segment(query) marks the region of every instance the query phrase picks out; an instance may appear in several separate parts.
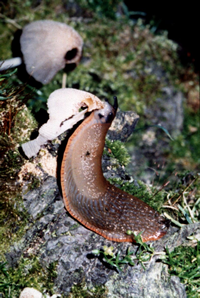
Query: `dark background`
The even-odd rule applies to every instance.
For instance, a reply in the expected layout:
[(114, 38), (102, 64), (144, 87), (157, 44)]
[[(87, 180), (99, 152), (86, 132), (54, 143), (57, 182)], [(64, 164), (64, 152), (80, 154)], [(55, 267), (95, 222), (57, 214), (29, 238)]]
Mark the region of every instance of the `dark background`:
[(196, 73), (200, 71), (200, 66), (199, 68), (200, 61), (199, 57), (200, 53), (200, 9), (197, 1), (161, 1), (157, 2), (153, 1), (130, 1), (126, 0), (125, 3), (129, 10), (135, 12), (145, 12), (147, 16), (143, 17), (146, 23), (151, 25), (156, 28), (156, 33), (159, 33), (159, 30), (167, 30), (169, 39), (176, 41), (180, 46), (180, 51), (179, 51), (182, 62), (187, 64), (190, 63), (194, 65)]

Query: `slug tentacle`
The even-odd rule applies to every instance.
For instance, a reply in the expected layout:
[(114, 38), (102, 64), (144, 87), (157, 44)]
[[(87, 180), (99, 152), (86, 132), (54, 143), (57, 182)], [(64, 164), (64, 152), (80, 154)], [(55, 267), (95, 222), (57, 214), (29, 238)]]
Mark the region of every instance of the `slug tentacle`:
[(142, 237), (143, 241), (156, 240), (165, 235), (170, 222), (141, 200), (123, 191), (112, 185), (104, 178), (101, 166), (101, 160), (104, 147), (106, 134), (116, 114), (118, 104), (115, 96), (113, 107), (106, 101), (103, 109), (96, 110), (90, 114), (75, 131), (70, 138), (65, 150), (61, 167), (61, 184), (65, 206), (69, 213), (86, 227), (110, 240), (121, 242), (134, 242), (133, 235), (127, 235), (128, 229), (138, 234), (142, 232)]

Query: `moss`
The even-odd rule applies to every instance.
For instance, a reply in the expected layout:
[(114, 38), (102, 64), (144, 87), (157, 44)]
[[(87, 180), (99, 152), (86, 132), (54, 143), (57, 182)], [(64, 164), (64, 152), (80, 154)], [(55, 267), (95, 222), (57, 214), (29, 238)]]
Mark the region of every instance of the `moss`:
[(29, 184), (26, 190), (26, 194), (29, 190), (30, 191), (39, 187), (40, 187), (41, 183), (41, 179), (36, 176), (30, 172), (24, 177), (23, 176), (24, 181), (25, 179), (29, 181)]
[[(122, 166), (126, 166), (129, 164), (130, 160), (130, 156), (128, 153), (126, 148), (122, 142), (118, 141), (114, 141), (107, 139), (106, 138), (105, 145), (107, 149), (108, 150), (104, 150), (104, 154), (105, 154), (113, 159), (114, 159), (118, 160), (115, 163), (118, 164), (118, 163)], [(112, 162), (112, 166), (114, 164), (114, 162)]]
[(47, 291), (51, 296), (54, 292), (54, 281), (57, 276), (56, 269), (57, 263), (55, 262), (50, 264), (48, 268), (44, 269), (40, 264), (39, 260), (35, 256), (32, 258), (21, 258), (19, 264), (14, 268), (8, 267), (6, 263), (0, 263), (0, 277), (1, 281), (0, 286), (0, 293), (6, 298), (12, 297), (13, 298), (18, 298), (21, 291), (26, 287), (33, 287), (45, 294)]
[(31, 95), (24, 91), (26, 85), (20, 85), (16, 87), (12, 85), (12, 77), (14, 76), (14, 72), (9, 72), (6, 74), (0, 74), (0, 119), (1, 117), (0, 126), (0, 149), (1, 157), (10, 150), (17, 150), (18, 144), (24, 141), (25, 139), (30, 138), (30, 135), (33, 129), (36, 128), (36, 122), (32, 115), (25, 105), (28, 99)]
[(2, 196), (0, 202), (0, 236), (1, 240), (0, 245), (0, 257), (2, 260), (5, 258), (4, 254), (9, 251), (11, 245), (15, 242), (20, 240), (24, 234), (26, 229), (26, 226), (28, 219), (29, 216), (23, 207), (22, 200), (21, 196), (17, 195), (19, 196), (10, 196), (9, 198), (5, 196)]
[(71, 231), (75, 230), (80, 226), (79, 223), (75, 223), (77, 224), (73, 224), (72, 227), (71, 225), (69, 230)]
[(116, 19), (117, 6), (123, 1), (119, 0), (107, 0), (103, 1), (99, 0), (82, 0), (81, 2), (83, 6), (87, 9), (89, 8), (90, 9), (98, 15), (99, 17), (104, 18), (104, 17), (112, 19)]
[(75, 285), (74, 285), (71, 290), (71, 293), (65, 298), (88, 298), (92, 297), (97, 298), (106, 298), (107, 296), (107, 291), (105, 286), (97, 286), (91, 289), (88, 289), (86, 285), (83, 283)]
[(6, 143), (8, 148), (16, 148), (18, 144), (25, 140), (25, 139), (30, 138), (30, 134), (33, 129), (37, 127), (37, 123), (29, 110), (27, 109), (26, 104), (31, 95), (26, 89), (26, 85), (20, 84), (17, 86), (13, 85), (13, 78), (15, 75), (15, 71), (8, 71), (4, 74), (0, 74), (0, 118), (1, 116), (0, 127), (1, 137), (3, 136), (8, 142), (4, 142), (4, 149)]
[(0, 119), (1, 117), (0, 126), (0, 152), (1, 164), (4, 166), (0, 174), (1, 177), (5, 177), (5, 175), (11, 175), (11, 171), (17, 171), (23, 163), (23, 160), (18, 150), (19, 144), (30, 138), (31, 131), (37, 127), (37, 123), (29, 110), (27, 109), (26, 105), (28, 98), (32, 95), (25, 91), (25, 85), (21, 84), (16, 87), (12, 85), (13, 76), (15, 75), (15, 71), (9, 71), (4, 74), (0, 74)]
[(23, 234), (27, 221), (28, 216), (23, 207), (21, 195), (21, 185), (18, 181), (18, 174), (24, 162), (24, 160), (18, 149), (20, 143), (30, 138), (31, 131), (36, 127), (36, 122), (32, 115), (25, 105), (30, 95), (24, 91), (25, 85), (20, 84), (17, 87), (12, 84), (13, 76), (15, 76), (15, 71), (8, 71), (5, 73), (0, 75), (0, 152), (0, 188), (1, 220), (0, 224), (1, 224), (0, 236), (2, 240), (0, 245), (1, 257), (7, 251), (9, 250), (9, 246), (15, 241), (19, 240)]

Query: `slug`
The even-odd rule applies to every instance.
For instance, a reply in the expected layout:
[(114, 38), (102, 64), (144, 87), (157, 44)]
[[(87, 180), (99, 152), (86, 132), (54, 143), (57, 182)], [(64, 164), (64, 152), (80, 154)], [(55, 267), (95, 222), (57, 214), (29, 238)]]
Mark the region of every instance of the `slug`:
[(142, 232), (141, 237), (144, 242), (158, 239), (165, 235), (169, 226), (169, 222), (157, 212), (141, 200), (123, 191), (111, 184), (104, 178), (101, 165), (101, 160), (104, 147), (106, 134), (116, 114), (118, 104), (115, 96), (113, 106), (106, 101), (103, 109), (93, 111), (88, 118), (85, 119), (70, 137), (64, 152), (61, 168), (61, 185), (65, 207), (72, 216), (89, 229), (109, 240), (120, 242), (134, 242), (134, 236), (127, 234), (128, 229), (138, 234)]

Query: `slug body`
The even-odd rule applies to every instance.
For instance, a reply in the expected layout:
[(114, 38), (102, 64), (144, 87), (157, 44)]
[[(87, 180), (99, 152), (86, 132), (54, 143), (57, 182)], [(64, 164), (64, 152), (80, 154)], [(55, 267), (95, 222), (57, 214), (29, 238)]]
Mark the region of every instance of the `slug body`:
[(104, 178), (101, 165), (101, 160), (104, 147), (106, 134), (115, 116), (117, 108), (117, 102), (112, 107), (107, 101), (103, 109), (92, 112), (75, 131), (70, 138), (66, 147), (63, 158), (61, 168), (61, 182), (64, 204), (69, 213), (86, 227), (109, 240), (120, 242), (134, 242), (134, 235), (127, 235), (127, 231), (130, 230), (137, 233), (142, 232), (141, 236), (143, 241), (157, 240), (166, 234), (169, 225), (168, 221), (157, 212), (141, 200), (123, 191), (112, 185)]

